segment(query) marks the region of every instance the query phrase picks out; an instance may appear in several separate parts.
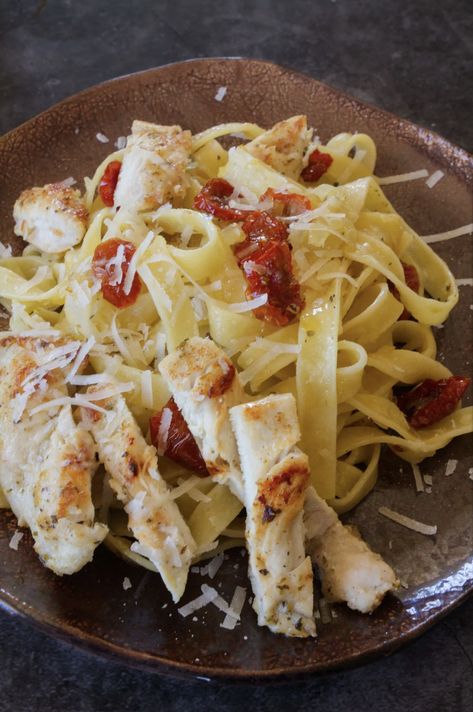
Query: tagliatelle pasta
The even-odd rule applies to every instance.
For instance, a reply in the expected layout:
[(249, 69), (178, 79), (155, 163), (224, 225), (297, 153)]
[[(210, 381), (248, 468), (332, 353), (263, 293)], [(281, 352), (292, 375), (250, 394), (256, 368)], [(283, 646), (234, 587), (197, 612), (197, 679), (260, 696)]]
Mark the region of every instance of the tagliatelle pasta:
[[(166, 405), (171, 394), (156, 367), (165, 355), (173, 352), (188, 338), (208, 335), (231, 357), (250, 400), (273, 393), (292, 393), (296, 398), (302, 436), (301, 447), (308, 456), (313, 487), (338, 512), (347, 512), (369, 493), (376, 483), (381, 445), (386, 445), (407, 462), (418, 463), (457, 436), (472, 431), (472, 408), (460, 408), (422, 429), (415, 429), (397, 404), (393, 389), (450, 378), (450, 370), (438, 362), (431, 327), (443, 324), (458, 300), (458, 287), (447, 265), (392, 207), (375, 176), (376, 146), (365, 134), (339, 134), (323, 145), (312, 143), (300, 161), (315, 170), (317, 156), (308, 158), (313, 152), (329, 156), (328, 167), (315, 182), (305, 181), (290, 171), (277, 163), (277, 154), (265, 144), (263, 130), (252, 123), (231, 123), (214, 127), (192, 137), (191, 161), (182, 181), (186, 191), (173, 202), (143, 212), (103, 205), (99, 184), (108, 163), (123, 160), (127, 148), (114, 152), (100, 164), (92, 178), (85, 178), (85, 205), (90, 215), (83, 241), (61, 254), (44, 254), (30, 244), (21, 256), (0, 258), (0, 299), (10, 313), (10, 329), (13, 334), (51, 333), (91, 342), (86, 374), (107, 374), (119, 383), (132, 384), (123, 396), (145, 435), (150, 417)], [(300, 288), (302, 308), (285, 324), (260, 317), (269, 299), (262, 294), (250, 299), (245, 265), (258, 274), (250, 255), (237, 257), (245, 239), (241, 219), (223, 220), (195, 208), (194, 199), (211, 179), (225, 179), (233, 189), (225, 204), (242, 216), (273, 210), (276, 199), (267, 190), (296, 195), (304, 209), (280, 211), (278, 218), (287, 230), (293, 275)], [(197, 545), (198, 558), (241, 544), (244, 533), (238, 516), (243, 506), (227, 487), (201, 479), (164, 457), (162, 475), (177, 490), (176, 501)], [(131, 243), (136, 252), (127, 267), (129, 283), (138, 276), (142, 289), (135, 303), (119, 309), (104, 298), (92, 266), (96, 247), (113, 238)], [(117, 502), (110, 508), (97, 501), (102, 520), (111, 527), (108, 542), (113, 550), (150, 569), (149, 561), (130, 549), (131, 536), (117, 514)], [(254, 142), (254, 151), (243, 144), (225, 150), (218, 139), (234, 135)], [(406, 278), (405, 264), (417, 272), (420, 289), (414, 290)], [(123, 263), (113, 264), (119, 283)]]

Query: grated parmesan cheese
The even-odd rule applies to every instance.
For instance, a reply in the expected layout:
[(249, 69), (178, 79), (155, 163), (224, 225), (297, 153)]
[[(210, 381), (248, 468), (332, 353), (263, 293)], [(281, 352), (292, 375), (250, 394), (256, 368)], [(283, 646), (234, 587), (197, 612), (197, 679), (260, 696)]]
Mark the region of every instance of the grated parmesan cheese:
[(214, 589), (210, 587), (206, 587), (208, 588), (199, 596), (178, 609), (178, 612), (181, 616), (186, 617), (192, 614), (211, 603), (214, 599), (218, 597), (218, 592)]
[(402, 174), (383, 177), (376, 177), (380, 185), (386, 185), (410, 181), (428, 177), (429, 173), (426, 169), (422, 169)]
[[(217, 593), (217, 596), (213, 597), (211, 602), (215, 606), (222, 612), (238, 621), (240, 618), (239, 614), (232, 610), (226, 601)], [(211, 587), (206, 584), (202, 584), (201, 589), (204, 593), (216, 591)]]
[(227, 87), (225, 86), (220, 86), (217, 90), (216, 94), (215, 94), (214, 98), (217, 102), (221, 102), (224, 98), (227, 92)]
[(449, 459), (447, 462), (445, 472), (445, 476), (450, 476), (455, 472), (458, 462), (458, 460), (454, 459)]
[(100, 132), (99, 131), (96, 135), (96, 139), (100, 142), (103, 143), (107, 143), (109, 142), (109, 138), (104, 134)]
[(71, 187), (77, 183), (76, 179), (75, 179), (71, 176), (65, 179), (60, 182), (60, 185), (66, 188)]
[(378, 509), (379, 513), (394, 522), (414, 531), (431, 537), (437, 533), (437, 525), (428, 525), (394, 511), (386, 507), (383, 506)]
[(10, 540), (9, 544), (9, 548), (14, 549), (12, 550), (18, 551), (18, 547), (19, 543), (24, 536), (24, 533), (17, 530), (16, 530)]
[(246, 598), (246, 589), (239, 586), (236, 586), (230, 605), (230, 610), (233, 615), (226, 615), (224, 621), (220, 624), (222, 628), (230, 630), (234, 629), (240, 617)]
[(412, 470), (414, 475), (416, 491), (419, 492), (423, 492), (424, 490), (424, 484), (420, 470), (418, 465), (414, 463), (411, 463)]
[(131, 588), (132, 586), (132, 584), (128, 576), (123, 579), (123, 585), (122, 583), (123, 589), (125, 591)]
[(152, 409), (154, 400), (153, 396), (152, 373), (148, 368), (147, 370), (143, 370), (140, 374), (141, 388), (141, 392), (142, 404), (145, 408)]
[(268, 294), (263, 294), (251, 300), (243, 302), (226, 304), (226, 306), (231, 312), (236, 313), (242, 313), (256, 309), (262, 306), (267, 303), (268, 299)]
[(214, 579), (216, 574), (222, 565), (224, 560), (224, 556), (223, 552), (221, 552), (213, 558), (211, 560), (205, 567), (202, 567), (200, 571), (201, 575), (208, 575), (210, 579)]
[(171, 424), (172, 418), (172, 411), (168, 408), (164, 408), (162, 412), (161, 417), (160, 423), (158, 431), (158, 446), (157, 451), (160, 456), (164, 455), (167, 445), (169, 430)]
[(439, 242), (469, 234), (473, 233), (473, 223), (471, 223), (445, 232), (423, 236), (422, 235), (422, 239), (428, 244)]
[(118, 150), (121, 150), (125, 148), (127, 143), (127, 140), (125, 136), (119, 136), (115, 142), (114, 145)]
[(426, 184), (429, 188), (433, 188), (444, 176), (444, 172), (440, 170), (437, 170), (426, 180)]
[(96, 340), (94, 336), (90, 336), (85, 343), (82, 344), (77, 352), (77, 354), (69, 372), (68, 373), (65, 379), (66, 383), (71, 381), (71, 380), (76, 374), (90, 351), (94, 345)]
[(149, 231), (134, 253), (129, 263), (127, 273), (123, 285), (123, 292), (128, 295), (130, 293), (134, 278), (137, 270), (138, 262), (151, 243), (154, 238), (154, 234), (153, 231)]

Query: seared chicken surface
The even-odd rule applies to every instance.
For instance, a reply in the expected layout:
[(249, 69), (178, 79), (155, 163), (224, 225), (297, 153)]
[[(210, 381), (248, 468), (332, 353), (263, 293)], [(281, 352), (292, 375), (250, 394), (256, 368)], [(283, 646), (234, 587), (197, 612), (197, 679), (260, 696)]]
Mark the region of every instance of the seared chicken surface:
[[(105, 414), (86, 408), (82, 409), (83, 422), (92, 434), (96, 442), (100, 459), (110, 476), (110, 484), (120, 501), (124, 503), (128, 517), (129, 527), (137, 541), (132, 546), (132, 550), (147, 558), (156, 566), (173, 598), (176, 603), (184, 593), (189, 567), (197, 546), (176, 504), (170, 497), (170, 491), (159, 473), (156, 449), (147, 444), (122, 395), (118, 395), (96, 403), (109, 412)], [(89, 394), (102, 390), (104, 386), (93, 386), (88, 389)]]
[(178, 126), (162, 126), (151, 123), (135, 120), (132, 125), (132, 132), (128, 139), (114, 197), (114, 205), (135, 212), (155, 209), (168, 201), (172, 202), (177, 198), (182, 198), (186, 189), (186, 171), (192, 146), (191, 133), (183, 130)]
[(334, 510), (309, 487), (307, 493), (304, 517), (307, 534), (307, 548), (320, 570), (322, 578), (322, 589), (325, 597), (331, 602), (346, 602), (349, 607), (364, 613), (372, 612), (380, 603), (387, 592), (398, 587), (399, 583), (394, 572), (381, 556), (370, 549), (353, 528), (342, 524)]
[(273, 127), (245, 145), (244, 149), (285, 176), (294, 180), (298, 180), (304, 165), (304, 157), (311, 140), (312, 130), (307, 128), (307, 116), (299, 115), (276, 123)]
[(21, 237), (45, 253), (61, 253), (80, 243), (86, 232), (89, 214), (78, 190), (63, 186), (60, 182), (30, 189), (23, 191), (15, 203), (13, 214), (15, 222), (15, 234)]
[(231, 407), (240, 403), (246, 398), (234, 366), (223, 350), (208, 338), (195, 337), (189, 339), (174, 352), (160, 362), (159, 369), (199, 448), (212, 479), (220, 484), (226, 484), (240, 500), (244, 501), (243, 487), (237, 449), (229, 418), (229, 411)]
[(9, 336), (0, 340), (0, 484), (20, 525), (27, 525), (31, 530), (35, 542), (34, 547), (45, 565), (59, 575), (75, 573), (92, 559), (95, 548), (105, 537), (108, 529), (103, 525), (94, 523), (94, 509), (91, 497), (91, 479), (96, 469), (95, 448), (92, 439), (85, 429), (74, 422), (70, 405), (53, 405), (49, 408), (32, 414), (31, 410), (51, 400), (68, 395), (61, 368), (46, 371), (62, 348), (67, 346), (67, 341)]
[(304, 637), (316, 635), (313, 617), (313, 579), (311, 558), (305, 556), (304, 541), (303, 509), (306, 490), (309, 479), (308, 458), (295, 445), (300, 438), (295, 399), (291, 394), (269, 396), (261, 400), (236, 406), (231, 409), (230, 415), (238, 446), (243, 474), (245, 501), (247, 512), (246, 536), (249, 553), (249, 574), (254, 594), (254, 607), (258, 615), (258, 625), (267, 625), (272, 631), (292, 636)]

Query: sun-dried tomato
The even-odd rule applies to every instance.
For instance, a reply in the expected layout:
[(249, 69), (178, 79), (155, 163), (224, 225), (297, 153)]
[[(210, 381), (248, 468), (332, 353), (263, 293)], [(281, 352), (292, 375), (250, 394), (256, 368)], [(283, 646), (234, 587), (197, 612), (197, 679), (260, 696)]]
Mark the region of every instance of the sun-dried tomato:
[(99, 184), (98, 192), (105, 206), (112, 207), (114, 204), (114, 195), (118, 179), (122, 164), (118, 161), (111, 161), (106, 167), (103, 175)]
[(304, 302), (300, 293), (300, 286), (293, 276), (291, 255), (287, 229), (283, 222), (264, 211), (251, 213), (243, 223), (242, 230), (246, 235), (246, 239), (234, 247), (234, 252), (240, 266), (244, 272), (248, 287), (246, 294), (251, 299), (264, 294), (269, 295), (266, 304), (253, 310), (256, 317), (278, 326), (283, 326), (293, 319), (303, 308)]
[(162, 416), (165, 409), (171, 410), (171, 421), (164, 445), (164, 455), (187, 468), (194, 471), (199, 475), (206, 476), (209, 474), (204, 460), (196, 442), (187, 424), (173, 398), (171, 398), (160, 412), (154, 415), (150, 419), (150, 434), (153, 445), (158, 449), (159, 432)]
[(245, 220), (248, 214), (248, 211), (233, 208), (229, 207), (229, 198), (234, 192), (234, 188), (226, 179), (216, 178), (208, 181), (197, 196), (195, 197), (193, 205), (195, 209), (213, 215), (217, 218), (228, 221), (238, 221)]
[(311, 203), (308, 198), (300, 194), (281, 191), (277, 191), (269, 187), (260, 198), (260, 202), (267, 200), (273, 200), (273, 207), (272, 211), (274, 215), (284, 216), (286, 217), (296, 215), (311, 210)]
[(427, 379), (420, 383), (412, 390), (397, 396), (397, 405), (406, 416), (410, 425), (415, 428), (422, 428), (435, 423), (452, 413), (470, 384), (471, 378), (458, 376), (453, 376), (446, 379), (437, 380)]
[[(134, 245), (130, 242), (115, 237), (99, 244), (95, 250), (92, 263), (92, 270), (95, 276), (101, 280), (101, 287), (103, 298), (116, 307), (123, 308), (135, 303), (141, 290), (141, 282), (139, 276), (135, 273), (129, 292), (125, 292), (124, 287), (129, 265), (135, 251)], [(123, 246), (123, 255), (120, 267), (113, 261), (116, 257), (120, 246)]]
[(329, 168), (333, 162), (333, 158), (330, 154), (322, 152), (316, 149), (309, 154), (308, 164), (301, 173), (301, 178), (306, 182), (315, 182), (319, 180)]
[[(420, 286), (420, 282), (417, 270), (414, 266), (401, 262), (402, 267), (403, 267), (405, 283), (409, 288), (419, 294)], [(388, 286), (390, 291), (397, 300), (401, 301), (399, 292), (396, 286), (392, 283), (388, 281)], [(411, 314), (405, 307), (398, 320), (406, 320), (411, 319)]]

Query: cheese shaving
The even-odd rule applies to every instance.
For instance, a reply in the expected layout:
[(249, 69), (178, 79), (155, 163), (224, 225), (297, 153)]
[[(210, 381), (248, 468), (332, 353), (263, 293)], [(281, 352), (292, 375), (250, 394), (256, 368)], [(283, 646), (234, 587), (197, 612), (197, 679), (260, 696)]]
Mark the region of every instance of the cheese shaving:
[(205, 607), (215, 599), (218, 597), (218, 593), (214, 588), (207, 587), (207, 589), (199, 596), (178, 609), (178, 612), (181, 616), (186, 617)]
[(99, 131), (96, 135), (96, 139), (100, 142), (103, 143), (107, 143), (109, 142), (109, 138), (104, 134), (100, 132)]
[(226, 304), (228, 310), (234, 313), (242, 313), (247, 312), (260, 307), (266, 304), (268, 300), (268, 294), (263, 294), (251, 300), (243, 302)]
[(433, 188), (444, 176), (445, 175), (443, 171), (439, 170), (437, 170), (426, 180), (426, 184), (429, 188)]
[(394, 511), (386, 507), (382, 506), (377, 510), (380, 514), (394, 522), (414, 531), (427, 536), (434, 536), (437, 532), (437, 525), (428, 525)]
[(65, 380), (67, 384), (67, 382), (71, 382), (71, 379), (75, 376), (83, 362), (94, 345), (96, 340), (94, 336), (90, 336), (85, 343), (82, 344), (79, 349), (70, 370), (66, 376)]
[(230, 610), (233, 615), (226, 615), (221, 627), (225, 629), (232, 630), (235, 628), (239, 618), (241, 617), (241, 613), (246, 599), (246, 589), (240, 586), (236, 586), (230, 605)]
[(217, 90), (216, 94), (215, 94), (214, 98), (217, 102), (221, 102), (224, 98), (227, 92), (227, 87), (225, 86), (220, 86)]
[(24, 536), (24, 533), (17, 530), (16, 530), (13, 535), (9, 542), (9, 548), (14, 549), (12, 550), (18, 551), (18, 547), (19, 543)]
[(458, 462), (458, 460), (454, 459), (448, 459), (445, 472), (445, 476), (450, 476), (455, 472)]
[(204, 593), (208, 593), (209, 596), (214, 590), (217, 594), (217, 596), (213, 597), (211, 602), (215, 606), (222, 612), (238, 621), (240, 618), (239, 614), (232, 610), (226, 601), (211, 587), (206, 584), (202, 584), (201, 589)]
[(160, 456), (164, 455), (167, 446), (169, 431), (172, 419), (172, 411), (168, 408), (164, 408), (161, 415), (160, 423), (158, 431), (158, 444), (157, 451)]
[(422, 235), (422, 239), (428, 244), (430, 244), (447, 240), (473, 233), (473, 223), (471, 223), (445, 232), (423, 236)]
[(207, 565), (200, 568), (200, 573), (202, 576), (207, 575), (212, 579), (213, 579), (223, 563), (224, 559), (224, 554), (221, 552), (213, 558), (211, 560)]
[(197, 488), (192, 488), (188, 493), (189, 497), (193, 500), (197, 502), (202, 502), (207, 503), (211, 502), (211, 498), (203, 492)]
[(473, 286), (473, 278), (469, 277), (471, 278), (464, 278), (456, 279), (456, 282), (457, 286)]
[(429, 173), (426, 169), (422, 169), (402, 174), (383, 177), (377, 177), (378, 183), (381, 185), (387, 185), (415, 180), (422, 178), (428, 177)]
[(116, 324), (116, 319), (117, 315), (115, 314), (111, 322), (111, 334), (114, 342), (118, 350), (122, 356), (124, 360), (129, 362), (133, 362), (133, 358), (126, 344), (124, 339), (120, 336), (119, 330)]
[(154, 235), (153, 231), (149, 231), (134, 253), (129, 263), (125, 279), (123, 283), (123, 291), (127, 296), (130, 292), (136, 273), (139, 261), (154, 239)]
[(142, 406), (151, 410), (153, 407), (153, 395), (152, 376), (151, 372), (148, 368), (147, 370), (142, 370), (140, 374)]
[(416, 490), (418, 492), (423, 492), (424, 490), (424, 484), (421, 473), (420, 472), (419, 466), (417, 464), (411, 463), (412, 470), (414, 475)]

